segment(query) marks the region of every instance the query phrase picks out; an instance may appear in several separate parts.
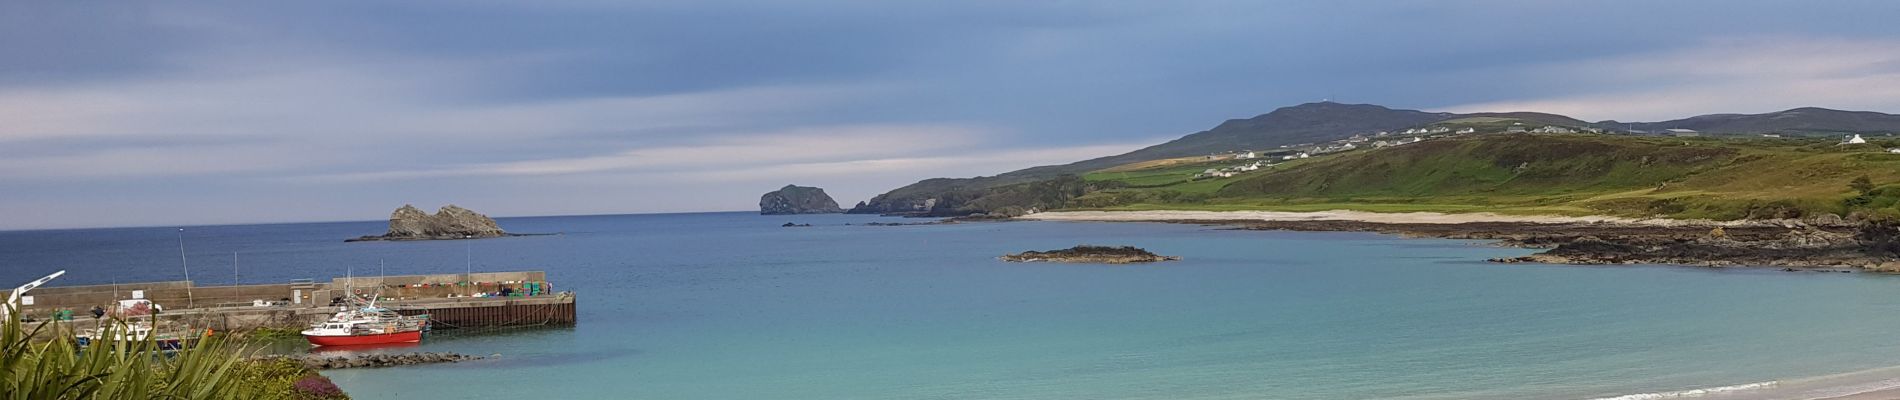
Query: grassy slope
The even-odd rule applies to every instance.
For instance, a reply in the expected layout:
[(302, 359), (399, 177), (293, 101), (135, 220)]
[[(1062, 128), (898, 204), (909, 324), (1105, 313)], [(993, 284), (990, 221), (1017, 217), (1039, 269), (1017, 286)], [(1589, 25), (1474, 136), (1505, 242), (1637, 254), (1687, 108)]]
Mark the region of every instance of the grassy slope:
[[(1212, 164), (1193, 165), (1086, 175), (1089, 180), (1121, 180), (1135, 187), (1092, 193), (1071, 203), (1078, 209), (1162, 209), (1310, 211), (1336, 209), (1394, 212), (1417, 211), (1460, 212), (1480, 211), (1541, 214), (1597, 214), (1726, 219), (1848, 212), (1841, 201), (1854, 195), (1847, 182), (1864, 174), (1878, 184), (1900, 181), (1900, 155), (1881, 154), (1877, 145), (1843, 148), (1822, 141), (1690, 139), (1576, 135), (1484, 135), (1318, 157), (1228, 179), (1185, 182), (1186, 177)], [(1156, 185), (1170, 180), (1184, 183)]]

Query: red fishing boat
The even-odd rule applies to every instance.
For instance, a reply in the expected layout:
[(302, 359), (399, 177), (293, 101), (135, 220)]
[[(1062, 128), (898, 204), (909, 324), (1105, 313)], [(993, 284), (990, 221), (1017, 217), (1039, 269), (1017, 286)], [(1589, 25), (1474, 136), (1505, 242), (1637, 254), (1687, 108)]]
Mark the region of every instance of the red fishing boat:
[(373, 302), (364, 306), (339, 312), (328, 320), (314, 325), (302, 333), (311, 344), (318, 346), (341, 346), (419, 342), (428, 326), (429, 315), (404, 316), (385, 308), (375, 307)]

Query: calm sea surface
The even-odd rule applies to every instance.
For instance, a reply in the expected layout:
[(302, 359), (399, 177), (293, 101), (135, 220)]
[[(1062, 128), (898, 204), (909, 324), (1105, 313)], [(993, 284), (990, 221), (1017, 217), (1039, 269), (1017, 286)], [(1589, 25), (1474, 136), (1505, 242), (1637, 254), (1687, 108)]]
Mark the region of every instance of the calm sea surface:
[[(358, 399), (587, 398), (674, 399), (1444, 399), (1593, 398), (1775, 381), (1778, 390), (1748, 392), (1748, 396), (1796, 396), (1877, 384), (1900, 374), (1879, 368), (1900, 364), (1900, 276), (1658, 267), (1593, 267), (1487, 264), (1482, 259), (1528, 253), (1472, 241), (1409, 239), (1362, 233), (1247, 232), (1177, 224), (1027, 222), (885, 227), (846, 225), (895, 219), (863, 216), (760, 216), (740, 213), (504, 218), (500, 224), (514, 232), (559, 232), (563, 235), (463, 241), (345, 244), (343, 238), (382, 232), (382, 222), (189, 227), (184, 233), (193, 279), (206, 286), (233, 282), (232, 252), (238, 252), (237, 277), (247, 284), (376, 272), (380, 260), (387, 274), (459, 273), (469, 259), (475, 271), (546, 270), (558, 289), (580, 293), (579, 326), (439, 333), (419, 346), (389, 350), (500, 354), (498, 359), (450, 365), (324, 372)], [(0, 232), (0, 282), (25, 282), (58, 268), (71, 271), (55, 285), (182, 279), (173, 227)], [(994, 259), (1007, 252), (1085, 244), (1137, 245), (1185, 261), (1139, 266), (1013, 264)], [(780, 228), (787, 221), (816, 224), (810, 228)]]

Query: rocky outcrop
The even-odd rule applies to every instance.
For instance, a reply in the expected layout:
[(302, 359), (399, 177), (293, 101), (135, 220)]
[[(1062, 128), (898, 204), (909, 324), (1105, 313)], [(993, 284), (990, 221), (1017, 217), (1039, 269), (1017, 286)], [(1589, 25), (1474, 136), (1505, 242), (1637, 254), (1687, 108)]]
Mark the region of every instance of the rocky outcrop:
[(787, 185), (781, 189), (767, 193), (761, 196), (760, 204), (760, 214), (767, 215), (812, 214), (837, 213), (845, 212), (836, 201), (825, 193), (822, 188)]
[(439, 363), (450, 363), (481, 359), (485, 357), (451, 353), (426, 352), (425, 353), (389, 354), (355, 354), (344, 356), (326, 356), (319, 354), (305, 354), (270, 356), (264, 358), (282, 358), (292, 360), (312, 369), (375, 368), (383, 367), (417, 365)]
[(1051, 262), (1117, 264), (1140, 263), (1179, 260), (1179, 257), (1158, 255), (1133, 246), (1104, 246), (1081, 245), (1068, 249), (1045, 251), (1027, 251), (1022, 253), (1010, 254), (1001, 257), (1002, 261), (1019, 262)]
[(511, 235), (501, 229), (493, 219), (479, 213), (454, 205), (443, 206), (434, 214), (429, 214), (411, 205), (405, 205), (391, 213), (388, 232), (379, 236), (365, 236), (348, 241), (405, 240), (438, 240), (498, 237)]

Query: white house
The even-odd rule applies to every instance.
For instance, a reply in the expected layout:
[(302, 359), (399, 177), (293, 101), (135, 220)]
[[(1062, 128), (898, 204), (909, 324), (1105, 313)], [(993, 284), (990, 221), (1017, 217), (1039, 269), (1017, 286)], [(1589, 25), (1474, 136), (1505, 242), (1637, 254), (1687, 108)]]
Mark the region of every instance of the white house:
[(1307, 153), (1303, 152), (1297, 155), (1297, 158), (1303, 159), (1308, 158), (1311, 156)]
[(1891, 148), (1887, 149), (1887, 152), (1894, 154), (1900, 154), (1900, 148)]
[(1867, 143), (1859, 134), (1855, 134), (1843, 140), (1843, 144), (1863, 144)]
[(1470, 134), (1476, 132), (1475, 128), (1470, 127), (1466, 127), (1456, 131), (1455, 133), (1460, 134)]
[(1235, 159), (1253, 159), (1258, 157), (1257, 153), (1250, 151), (1246, 151), (1236, 155)]
[(1664, 132), (1670, 135), (1680, 137), (1695, 137), (1701, 135), (1698, 131), (1687, 129), (1675, 129), (1663, 129)]

